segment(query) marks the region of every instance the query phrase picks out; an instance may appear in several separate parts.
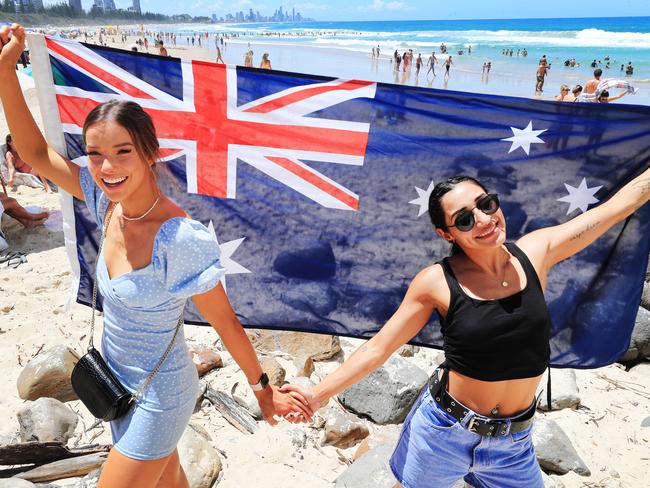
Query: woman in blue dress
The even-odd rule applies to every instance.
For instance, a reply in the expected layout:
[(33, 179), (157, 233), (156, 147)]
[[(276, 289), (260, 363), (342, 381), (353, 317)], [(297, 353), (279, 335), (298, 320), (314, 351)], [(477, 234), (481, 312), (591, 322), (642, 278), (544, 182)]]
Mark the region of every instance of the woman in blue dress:
[[(28, 110), (15, 73), (15, 64), (24, 46), (25, 33), (20, 25), (0, 29), (0, 95), (9, 126), (20, 154), (41, 174), (85, 203), (98, 224), (105, 229), (104, 245), (97, 262), (98, 288), (104, 299), (104, 329), (102, 337), (102, 351), (109, 368), (128, 390), (135, 392), (155, 368), (170, 343), (187, 299), (191, 298), (206, 320), (212, 324), (251, 384), (265, 418), (271, 424), (277, 423), (273, 416), (296, 412), (310, 418), (311, 412), (293, 395), (280, 393), (277, 388), (269, 386), (252, 346), (236, 316), (219, 281), (225, 272), (220, 263), (218, 245), (212, 233), (200, 223), (192, 219), (159, 190), (154, 172), (159, 149), (153, 122), (139, 105), (132, 102), (112, 101), (100, 105), (91, 111), (84, 124), (83, 134), (88, 156), (88, 167), (80, 168), (48, 146)], [(198, 391), (198, 376), (187, 350), (181, 328), (170, 352), (159, 371), (126, 415), (110, 422), (114, 445), (103, 468), (99, 483), (100, 488), (139, 487), (187, 487), (188, 483), (179, 461), (176, 446), (191, 416)]]

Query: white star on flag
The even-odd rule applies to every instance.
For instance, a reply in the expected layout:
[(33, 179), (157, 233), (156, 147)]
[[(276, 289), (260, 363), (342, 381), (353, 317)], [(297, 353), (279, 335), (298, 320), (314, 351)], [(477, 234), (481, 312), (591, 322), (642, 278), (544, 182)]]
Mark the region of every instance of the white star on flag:
[(418, 194), (418, 198), (415, 199), (408, 202), (410, 204), (419, 205), (418, 216), (419, 217), (428, 211), (429, 198), (433, 190), (435, 182), (431, 181), (427, 189), (423, 190), (416, 186), (415, 188)]
[(225, 273), (221, 280), (224, 289), (226, 292), (226, 282), (225, 277), (230, 274), (239, 274), (250, 273), (252, 272), (232, 259), (231, 257), (239, 246), (244, 241), (245, 237), (230, 241), (220, 244), (217, 238), (213, 222), (211, 220), (207, 228), (214, 236), (219, 246), (220, 252), (220, 258), (221, 266), (225, 269)]
[(531, 120), (525, 129), (519, 129), (514, 127), (510, 127), (513, 133), (512, 137), (501, 139), (503, 141), (513, 142), (508, 152), (510, 153), (521, 147), (528, 156), (529, 154), (531, 144), (543, 144), (546, 142), (537, 137), (548, 129), (536, 130), (532, 130), (532, 121)]
[(595, 193), (603, 187), (601, 186), (588, 188), (586, 182), (584, 176), (578, 188), (574, 187), (565, 183), (566, 189), (570, 194), (556, 200), (569, 203), (569, 208), (566, 215), (568, 215), (578, 208), (583, 212), (587, 211), (589, 204), (599, 203), (599, 199), (594, 197)]

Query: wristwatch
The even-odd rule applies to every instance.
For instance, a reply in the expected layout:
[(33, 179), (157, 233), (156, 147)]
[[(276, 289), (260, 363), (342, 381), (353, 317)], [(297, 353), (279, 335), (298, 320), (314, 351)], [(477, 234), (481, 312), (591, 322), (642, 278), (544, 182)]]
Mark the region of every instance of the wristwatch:
[(266, 373), (262, 373), (259, 380), (256, 384), (249, 384), (250, 386), (253, 391), (261, 391), (265, 389), (268, 385), (269, 383), (269, 379)]

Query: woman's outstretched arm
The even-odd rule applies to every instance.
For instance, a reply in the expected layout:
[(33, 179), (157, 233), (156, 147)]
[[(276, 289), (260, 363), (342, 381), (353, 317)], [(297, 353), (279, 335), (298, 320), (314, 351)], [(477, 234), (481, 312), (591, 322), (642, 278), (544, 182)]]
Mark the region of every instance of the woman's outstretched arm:
[(83, 199), (83, 194), (79, 181), (79, 167), (62, 156), (49, 146), (33, 118), (27, 106), (16, 73), (15, 66), (25, 46), (25, 32), (22, 26), (14, 23), (11, 27), (3, 26), (0, 30), (0, 84), (0, 96), (13, 142), (21, 158), (37, 171), (39, 175), (53, 181), (59, 186), (79, 199)]
[(623, 220), (647, 203), (650, 198), (650, 167), (624, 186), (608, 200), (600, 205), (591, 209), (563, 224), (534, 231), (521, 238), (519, 242), (544, 256), (543, 260), (546, 271), (559, 262), (581, 251), (602, 235), (614, 225)]
[(326, 403), (328, 399), (360, 380), (382, 365), (397, 349), (405, 344), (416, 335), (427, 322), (437, 306), (436, 302), (437, 290), (444, 281), (443, 271), (440, 265), (434, 265), (422, 271), (415, 277), (398, 309), (377, 334), (358, 349), (338, 368), (310, 390), (294, 385), (282, 386), (281, 391), (291, 391), (298, 392), (309, 401), (312, 409), (316, 410)]

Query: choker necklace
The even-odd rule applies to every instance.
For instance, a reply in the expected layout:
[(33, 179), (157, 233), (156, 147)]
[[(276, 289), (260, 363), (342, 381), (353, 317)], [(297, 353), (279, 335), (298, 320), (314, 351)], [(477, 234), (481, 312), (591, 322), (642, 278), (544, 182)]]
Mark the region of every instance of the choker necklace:
[[(145, 213), (140, 216), (136, 217), (128, 217), (122, 213), (121, 218), (129, 222), (134, 221), (138, 221), (144, 219), (156, 206), (159, 202), (160, 198), (160, 194), (158, 196), (152, 205)], [(121, 227), (123, 230), (126, 224), (125, 222), (121, 222)]]

